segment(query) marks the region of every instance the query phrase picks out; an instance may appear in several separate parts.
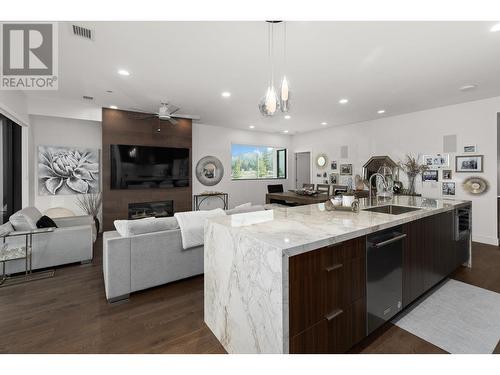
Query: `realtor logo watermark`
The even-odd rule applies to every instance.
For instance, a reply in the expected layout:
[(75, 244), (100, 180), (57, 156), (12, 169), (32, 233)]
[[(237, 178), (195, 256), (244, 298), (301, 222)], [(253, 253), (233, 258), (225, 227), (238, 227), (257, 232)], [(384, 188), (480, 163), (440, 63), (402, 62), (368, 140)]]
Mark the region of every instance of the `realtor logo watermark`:
[(53, 23), (2, 23), (0, 28), (1, 32), (1, 44), (0, 90), (58, 90), (58, 43), (57, 24)]

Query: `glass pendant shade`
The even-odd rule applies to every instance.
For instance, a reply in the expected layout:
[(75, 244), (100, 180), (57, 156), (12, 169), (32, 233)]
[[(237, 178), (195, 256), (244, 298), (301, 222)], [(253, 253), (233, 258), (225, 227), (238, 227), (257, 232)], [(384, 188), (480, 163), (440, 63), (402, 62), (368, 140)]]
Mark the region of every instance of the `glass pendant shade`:
[(289, 99), (290, 93), (288, 83), (285, 75), (284, 77), (281, 86), (281, 94), (280, 98), (281, 110), (283, 112), (288, 112), (289, 110)]
[(274, 86), (270, 86), (267, 90), (266, 94), (261, 100), (259, 104), (259, 109), (262, 114), (266, 116), (273, 116), (277, 109), (278, 109), (279, 105), (277, 94), (275, 89)]

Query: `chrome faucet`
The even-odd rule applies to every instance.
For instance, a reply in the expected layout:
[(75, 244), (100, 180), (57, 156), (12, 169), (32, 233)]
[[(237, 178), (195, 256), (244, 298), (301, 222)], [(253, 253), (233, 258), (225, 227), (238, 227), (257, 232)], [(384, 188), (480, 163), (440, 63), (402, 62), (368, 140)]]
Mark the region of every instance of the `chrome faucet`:
[(372, 187), (373, 189), (372, 183), (372, 179), (377, 176), (381, 177), (383, 182), (384, 188), (387, 189), (387, 182), (385, 178), (382, 174), (378, 173), (375, 173), (371, 175), (369, 179), (369, 204), (371, 204), (372, 200)]

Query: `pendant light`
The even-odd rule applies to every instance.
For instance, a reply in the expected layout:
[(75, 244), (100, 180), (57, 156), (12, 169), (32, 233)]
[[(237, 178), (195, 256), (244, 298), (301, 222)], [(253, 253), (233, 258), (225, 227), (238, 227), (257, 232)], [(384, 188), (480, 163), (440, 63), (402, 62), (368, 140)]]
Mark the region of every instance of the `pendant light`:
[(269, 85), (266, 91), (265, 95), (261, 100), (259, 104), (259, 109), (261, 113), (265, 116), (273, 116), (276, 112), (279, 107), (278, 95), (277, 94), (274, 85), (274, 32), (273, 28), (275, 21), (269, 21), (268, 24), (268, 55), (270, 63), (271, 68)]
[[(284, 75), (281, 84), (281, 88), (280, 105), (281, 111), (285, 113), (289, 111), (289, 98), (290, 94), (288, 81), (287, 80), (286, 75)], [(284, 39), (283, 37), (284, 43), (283, 49), (284, 55), (284, 69), (286, 72), (286, 61), (287, 63), (286, 57), (287, 59), (286, 51), (287, 41), (286, 26), (286, 22), (283, 22), (284, 28)]]

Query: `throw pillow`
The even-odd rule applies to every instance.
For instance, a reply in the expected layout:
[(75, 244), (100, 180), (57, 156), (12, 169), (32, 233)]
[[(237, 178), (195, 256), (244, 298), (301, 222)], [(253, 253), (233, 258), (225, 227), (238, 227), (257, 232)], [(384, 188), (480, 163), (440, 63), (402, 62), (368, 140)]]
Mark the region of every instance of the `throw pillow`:
[(57, 226), (55, 222), (49, 217), (45, 215), (38, 220), (36, 224), (37, 228), (57, 228)]
[(10, 222), (16, 231), (28, 231), (37, 228), (36, 224), (42, 216), (39, 210), (34, 207), (27, 207), (10, 216), (9, 219)]

